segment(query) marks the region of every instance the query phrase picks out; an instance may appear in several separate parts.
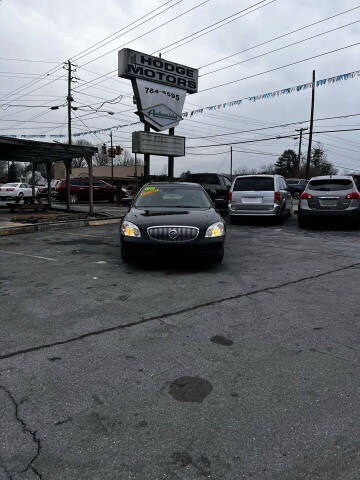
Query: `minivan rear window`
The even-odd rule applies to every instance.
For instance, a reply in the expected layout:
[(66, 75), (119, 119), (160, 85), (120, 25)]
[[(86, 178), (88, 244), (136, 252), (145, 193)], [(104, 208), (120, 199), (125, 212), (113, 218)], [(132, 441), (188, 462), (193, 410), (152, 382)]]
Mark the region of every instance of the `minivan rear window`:
[(323, 191), (334, 191), (349, 190), (353, 189), (353, 181), (346, 179), (324, 179), (322, 180), (314, 180), (309, 182), (308, 188), (312, 190)]
[(233, 191), (274, 191), (274, 179), (270, 177), (244, 177), (242, 178), (237, 178), (234, 185)]

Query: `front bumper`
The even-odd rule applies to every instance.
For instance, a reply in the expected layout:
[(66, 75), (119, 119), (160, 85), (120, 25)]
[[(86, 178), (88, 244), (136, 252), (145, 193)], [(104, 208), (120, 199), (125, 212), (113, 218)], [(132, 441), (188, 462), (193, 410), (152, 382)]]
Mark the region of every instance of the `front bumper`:
[(228, 212), (229, 216), (254, 216), (271, 217), (279, 215), (281, 211), (281, 205), (274, 205), (274, 207), (269, 209), (239, 209), (233, 208), (231, 204), (229, 204)]
[(222, 248), (224, 243), (225, 237), (202, 239), (197, 239), (193, 241), (181, 242), (169, 242), (153, 241), (146, 238), (130, 238), (120, 235), (120, 242), (122, 247), (125, 248), (128, 254), (136, 256), (168, 256), (173, 258), (178, 256), (205, 257), (217, 254)]

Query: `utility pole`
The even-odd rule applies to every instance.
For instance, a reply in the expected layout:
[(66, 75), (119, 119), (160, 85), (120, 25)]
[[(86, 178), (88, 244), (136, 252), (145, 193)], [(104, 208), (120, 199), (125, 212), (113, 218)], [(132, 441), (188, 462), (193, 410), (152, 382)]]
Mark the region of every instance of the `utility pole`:
[(306, 170), (306, 178), (309, 179), (310, 171), (310, 165), (312, 146), (313, 123), (314, 115), (315, 90), (315, 70), (313, 70), (312, 91), (311, 115), (310, 121), (310, 125), (309, 140), (307, 157)]
[[(68, 120), (68, 144), (70, 145), (72, 144), (71, 125), (71, 108), (72, 98), (71, 93), (72, 71), (72, 65), (69, 59), (67, 63), (68, 75), (68, 93), (67, 98)], [(67, 212), (70, 212), (70, 203), (71, 189), (70, 182), (71, 164), (71, 160), (67, 159), (64, 163), (66, 168), (66, 178), (67, 200)]]
[(137, 153), (135, 153), (135, 167), (134, 172), (136, 180), (136, 193), (138, 190), (138, 180), (137, 165)]
[[(174, 179), (174, 158), (173, 156), (169, 156), (168, 159), (168, 179), (169, 181), (173, 181)], [(175, 131), (175, 129), (174, 128), (170, 128), (169, 131), (169, 136), (173, 136)]]
[(231, 145), (230, 154), (231, 154), (230, 157), (230, 179), (232, 182), (233, 172), (233, 148)]
[(111, 183), (113, 186), (114, 182), (114, 167), (113, 160), (114, 156), (113, 151), (113, 141), (112, 130), (110, 133), (111, 147), (110, 145), (111, 159)]
[(72, 144), (71, 129), (71, 105), (73, 98), (72, 100), (71, 92), (72, 72), (72, 65), (69, 59), (67, 63), (68, 69), (68, 94), (67, 98), (68, 116), (68, 144), (70, 145)]
[(300, 177), (300, 173), (301, 157), (301, 153), (302, 137), (303, 131), (308, 130), (308, 128), (302, 128), (298, 129), (295, 129), (295, 131), (300, 132), (299, 145), (298, 161), (297, 170), (298, 177)]
[[(150, 170), (150, 154), (144, 154), (144, 183), (149, 182)], [(146, 132), (150, 132), (150, 128), (148, 124), (146, 122), (144, 125), (144, 131)]]

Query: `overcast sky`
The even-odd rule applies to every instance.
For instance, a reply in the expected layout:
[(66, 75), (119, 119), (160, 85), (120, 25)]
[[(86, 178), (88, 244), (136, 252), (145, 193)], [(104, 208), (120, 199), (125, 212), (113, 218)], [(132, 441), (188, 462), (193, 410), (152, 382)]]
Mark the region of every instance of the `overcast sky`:
[[(1, 0), (0, 5), (1, 66), (0, 71), (0, 134), (66, 133), (66, 107), (53, 111), (34, 105), (62, 105), (66, 102), (66, 72), (60, 64), (71, 57), (78, 67), (75, 75), (80, 79), (73, 85), (75, 105), (91, 105), (96, 108), (105, 100), (117, 99), (118, 103), (102, 107), (117, 113), (111, 115), (77, 110), (73, 123), (73, 133), (136, 122), (130, 82), (117, 77), (117, 50), (125, 46), (149, 53), (162, 52), (164, 58), (195, 67), (200, 67), (317, 21), (359, 6), (359, 8), (204, 68), (200, 68), (199, 93), (187, 96), (184, 111), (282, 89), (311, 81), (313, 68), (319, 80), (360, 69), (359, 57), (360, 45), (268, 73), (203, 92), (207, 88), (236, 80), (359, 42), (359, 22), (267, 55), (262, 54), (315, 35), (360, 20), (360, 1), (352, 0), (301, 0), (174, 0), (169, 2), (157, 0), (35, 0)], [(311, 94), (308, 90), (252, 103), (247, 101), (238, 106), (196, 115), (192, 120), (183, 120), (175, 133), (187, 136), (187, 146), (227, 143), (270, 136), (292, 134), (295, 127), (290, 127), (202, 139), (189, 139), (305, 120), (309, 118)], [(360, 113), (359, 77), (316, 89), (315, 118), (355, 114)], [(185, 170), (228, 172), (230, 167), (229, 145), (209, 148), (189, 149), (186, 157), (175, 159), (175, 174)], [(253, 152), (234, 152), (234, 167), (257, 167), (275, 161), (285, 148), (298, 148), (298, 140), (290, 139), (235, 145), (234, 150), (249, 150)], [(329, 159), (339, 166), (359, 170), (359, 132), (314, 135), (314, 141), (321, 141), (327, 151)], [(166, 46), (255, 4), (243, 17), (235, 16), (230, 23), (186, 44), (166, 53)], [(360, 127), (360, 117), (355, 117), (317, 122), (315, 130)], [(131, 131), (141, 129), (137, 126), (114, 130), (115, 143), (131, 146)], [(153, 157), (151, 165), (151, 173), (160, 173), (168, 162), (166, 158)], [(82, 137), (96, 144), (110, 141), (106, 133)], [(116, 32), (120, 32), (109, 39), (107, 45), (100, 43), (82, 57), (78, 54)], [(222, 68), (237, 62), (244, 63), (226, 69)], [(52, 63), (25, 62), (24, 60), (39, 60)], [(39, 81), (39, 74), (52, 73)], [(158, 9), (139, 22), (140, 17)], [(203, 74), (221, 68), (217, 73)], [(308, 148), (305, 138), (303, 152)], [(255, 55), (259, 58), (244, 62)], [(35, 106), (27, 109), (23, 105)]]

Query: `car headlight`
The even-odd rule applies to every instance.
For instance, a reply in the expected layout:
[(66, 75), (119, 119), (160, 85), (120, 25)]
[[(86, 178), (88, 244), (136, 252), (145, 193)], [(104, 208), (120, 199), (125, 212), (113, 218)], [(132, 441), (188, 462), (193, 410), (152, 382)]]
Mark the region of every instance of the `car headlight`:
[(128, 221), (124, 221), (122, 224), (121, 229), (121, 231), (124, 236), (135, 237), (141, 237), (141, 234), (139, 228), (134, 224)]
[(218, 222), (213, 224), (208, 227), (205, 236), (207, 238), (212, 238), (224, 236), (225, 232), (224, 224), (222, 222)]

